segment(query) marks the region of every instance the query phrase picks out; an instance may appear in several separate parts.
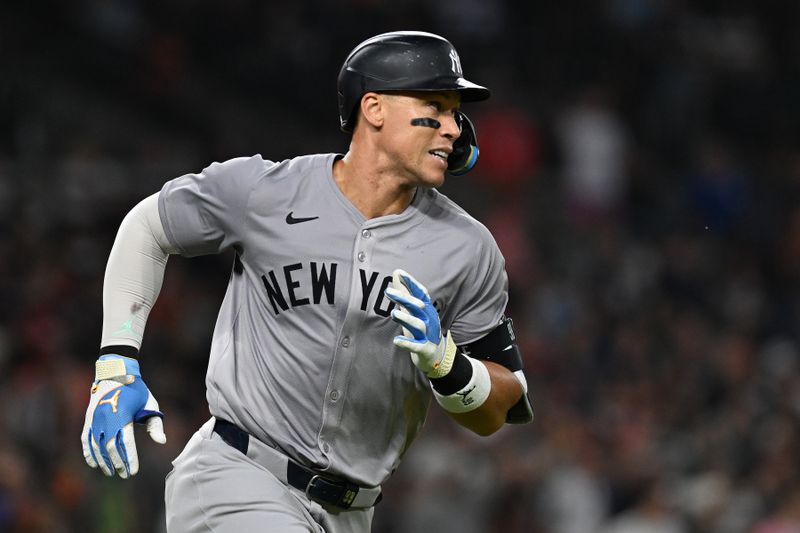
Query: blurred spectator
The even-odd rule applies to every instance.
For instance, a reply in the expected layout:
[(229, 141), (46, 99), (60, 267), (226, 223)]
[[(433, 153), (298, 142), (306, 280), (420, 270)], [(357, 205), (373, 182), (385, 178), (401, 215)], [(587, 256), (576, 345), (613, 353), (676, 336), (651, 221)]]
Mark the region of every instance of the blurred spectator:
[(620, 216), (628, 183), (627, 169), (629, 144), (628, 133), (620, 118), (614, 111), (609, 100), (608, 89), (598, 86), (587, 88), (578, 100), (567, 107), (558, 118), (557, 131), (563, 159), (563, 172), (567, 206), (573, 220), (580, 225), (590, 226), (597, 221)]
[(752, 533), (800, 533), (800, 490), (796, 489), (787, 494), (776, 510), (763, 520), (759, 521), (753, 528)]
[(702, 147), (698, 156), (697, 167), (692, 173), (689, 189), (691, 205), (699, 218), (698, 224), (703, 224), (706, 229), (711, 229), (724, 235), (738, 229), (747, 212), (752, 195), (747, 178), (742, 169), (736, 165), (733, 154), (720, 143), (711, 141)]
[(689, 529), (680, 516), (670, 508), (664, 489), (657, 480), (652, 485), (642, 489), (641, 499), (633, 508), (622, 513), (601, 529), (601, 533), (688, 533)]

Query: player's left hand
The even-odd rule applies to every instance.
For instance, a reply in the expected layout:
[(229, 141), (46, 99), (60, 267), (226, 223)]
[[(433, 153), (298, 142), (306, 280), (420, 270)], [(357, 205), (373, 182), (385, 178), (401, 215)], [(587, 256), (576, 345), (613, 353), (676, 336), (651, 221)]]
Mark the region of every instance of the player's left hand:
[(395, 336), (393, 344), (410, 352), (413, 363), (430, 377), (441, 377), (449, 372), (456, 353), (456, 347), (449, 333), (442, 334), (439, 315), (434, 307), (426, 288), (408, 273), (398, 268), (393, 273), (392, 287), (386, 288), (385, 295), (397, 305), (391, 314), (392, 319), (403, 327), (403, 336)]
[(106, 379), (98, 379), (93, 383), (81, 438), (84, 457), (88, 465), (93, 468), (99, 467), (106, 476), (113, 476), (115, 472), (123, 479), (135, 475), (140, 469), (133, 428), (134, 422), (145, 424), (149, 435), (155, 442), (163, 444), (166, 440), (163, 427), (163, 415), (159, 410), (158, 403), (142, 380), (137, 360), (115, 355), (102, 356), (100, 362), (121, 364), (119, 374), (110, 376)]

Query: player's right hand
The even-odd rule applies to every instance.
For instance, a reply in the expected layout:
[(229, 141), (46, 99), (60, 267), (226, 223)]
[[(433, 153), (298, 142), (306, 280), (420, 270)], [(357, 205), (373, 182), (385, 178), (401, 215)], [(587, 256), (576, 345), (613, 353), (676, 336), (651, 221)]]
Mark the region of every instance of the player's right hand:
[(162, 444), (166, 442), (163, 426), (163, 415), (159, 410), (158, 403), (140, 377), (138, 360), (116, 355), (104, 355), (98, 360), (96, 378), (91, 388), (91, 394), (81, 438), (84, 457), (88, 465), (93, 468), (99, 467), (105, 475), (112, 476), (116, 473), (122, 478), (129, 478), (139, 471), (139, 463), (133, 428), (134, 422), (145, 424), (149, 435), (156, 442)]

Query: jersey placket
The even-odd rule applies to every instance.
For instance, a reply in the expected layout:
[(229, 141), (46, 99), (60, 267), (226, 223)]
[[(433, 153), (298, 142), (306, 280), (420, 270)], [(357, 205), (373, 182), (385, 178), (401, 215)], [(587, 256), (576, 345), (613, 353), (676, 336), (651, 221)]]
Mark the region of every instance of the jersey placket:
[(318, 444), (325, 460), (323, 467), (327, 468), (330, 464), (330, 456), (335, 454), (337, 429), (343, 424), (344, 408), (351, 367), (357, 355), (359, 346), (357, 340), (370, 308), (362, 312), (362, 286), (361, 271), (371, 272), (372, 257), (376, 241), (374, 230), (368, 227), (369, 220), (357, 231), (352, 252), (352, 267), (347, 308), (339, 333), (322, 413), (322, 426), (319, 433)]

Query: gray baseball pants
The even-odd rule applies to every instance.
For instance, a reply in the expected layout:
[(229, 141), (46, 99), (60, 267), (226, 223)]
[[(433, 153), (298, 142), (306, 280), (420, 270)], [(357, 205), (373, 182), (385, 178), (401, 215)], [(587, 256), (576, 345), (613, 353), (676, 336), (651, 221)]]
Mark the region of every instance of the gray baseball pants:
[(282, 482), (266, 469), (226, 443), (213, 432), (213, 419), (197, 431), (173, 463), (174, 468), (167, 476), (165, 493), (167, 533), (242, 533), (246, 532), (313, 533), (366, 533), (370, 531), (374, 508), (335, 511), (307, 498), (304, 493)]

